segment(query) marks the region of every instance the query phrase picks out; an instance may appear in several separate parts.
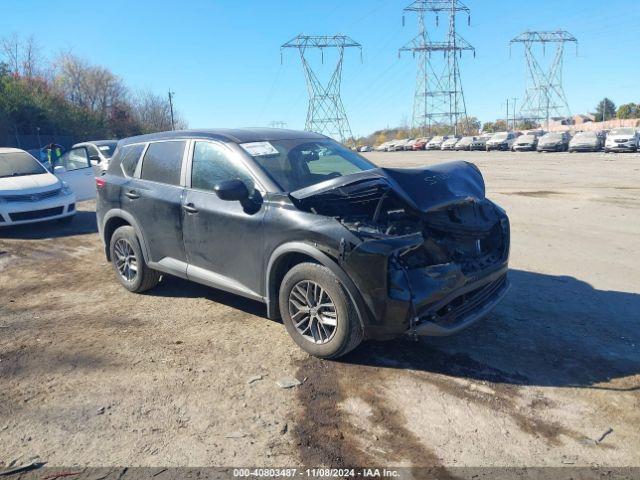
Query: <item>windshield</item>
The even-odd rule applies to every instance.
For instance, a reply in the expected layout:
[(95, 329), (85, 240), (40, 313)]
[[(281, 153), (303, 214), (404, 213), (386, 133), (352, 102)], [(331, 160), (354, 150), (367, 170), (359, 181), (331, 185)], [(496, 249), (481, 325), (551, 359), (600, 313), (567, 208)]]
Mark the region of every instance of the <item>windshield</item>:
[(542, 137), (546, 140), (561, 140), (563, 137), (564, 136), (560, 133), (549, 133)]
[(636, 134), (633, 128), (619, 128), (611, 130), (610, 135), (632, 135)]
[(500, 132), (502, 133), (497, 133), (491, 138), (494, 140), (506, 140), (508, 137), (508, 133), (504, 132)]
[(465, 144), (471, 143), (472, 141), (476, 140), (476, 137), (463, 137), (460, 141), (460, 143)]
[(358, 154), (331, 140), (324, 140), (310, 141), (306, 139), (292, 139), (290, 140), (279, 140), (240, 144), (273, 180), (278, 184), (283, 191), (290, 192), (316, 184), (330, 179), (377, 168)]
[(432, 137), (434, 138), (430, 141), (433, 142), (440, 142), (444, 141), (444, 137), (440, 136), (435, 136), (437, 137)]
[(577, 139), (595, 139), (597, 136), (595, 132), (580, 132), (576, 134), (574, 138)]
[(110, 158), (112, 157), (114, 152), (117, 145), (117, 142), (112, 142), (112, 143), (97, 145), (98, 148), (101, 154), (106, 158)]
[(47, 173), (46, 169), (30, 155), (24, 152), (12, 152), (8, 153), (0, 153), (0, 178), (19, 176), (24, 176), (42, 174)]
[(531, 135), (527, 134), (528, 135), (523, 135), (522, 137), (518, 139), (518, 142), (522, 143), (531, 142), (535, 141), (536, 137), (535, 135)]

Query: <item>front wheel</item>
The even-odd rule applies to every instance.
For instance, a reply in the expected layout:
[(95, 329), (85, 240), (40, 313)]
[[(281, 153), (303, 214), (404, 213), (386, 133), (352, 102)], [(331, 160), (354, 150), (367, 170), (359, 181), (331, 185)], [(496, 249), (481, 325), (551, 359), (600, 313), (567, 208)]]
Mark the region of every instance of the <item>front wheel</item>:
[(118, 279), (123, 286), (128, 290), (135, 293), (140, 293), (148, 290), (156, 286), (159, 282), (161, 276), (160, 272), (153, 270), (149, 268), (142, 254), (142, 250), (137, 236), (133, 227), (129, 226), (122, 226), (113, 233), (110, 243), (110, 257)]
[(326, 267), (312, 263), (301, 263), (292, 268), (285, 276), (281, 284), (279, 295), (279, 306), (284, 325), (296, 344), (311, 355), (322, 358), (336, 358), (344, 355), (358, 346), (363, 341), (363, 332), (358, 315), (349, 297), (339, 279)]

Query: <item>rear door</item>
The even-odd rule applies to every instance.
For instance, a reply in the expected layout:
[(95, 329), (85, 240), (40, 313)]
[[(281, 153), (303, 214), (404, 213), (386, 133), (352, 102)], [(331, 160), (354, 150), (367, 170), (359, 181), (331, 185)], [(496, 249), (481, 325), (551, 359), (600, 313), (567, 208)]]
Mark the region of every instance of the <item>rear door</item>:
[[(134, 174), (121, 189), (121, 208), (132, 214), (141, 230), (149, 253), (149, 261), (159, 263), (176, 274), (184, 276), (186, 272), (186, 259), (182, 237), (181, 203), (184, 192), (182, 170), (187, 141), (183, 140), (150, 142), (144, 152), (142, 160), (137, 164)], [(126, 169), (124, 162), (121, 168)]]
[[(204, 140), (197, 140), (192, 143), (190, 159), (186, 181), (188, 186), (184, 200), (183, 227), (184, 241), (188, 262), (188, 278), (219, 288), (259, 299), (264, 274), (262, 270), (264, 253), (262, 224), (265, 208), (261, 201), (264, 190), (242, 160), (241, 156), (222, 143)], [(238, 179), (244, 182), (254, 199), (244, 205), (237, 201), (223, 201), (212, 190), (219, 181)]]
[(82, 201), (96, 198), (95, 174), (89, 159), (89, 154), (86, 147), (79, 147), (72, 149), (61, 156), (54, 164), (54, 174), (63, 181), (67, 183), (74, 192), (76, 196), (76, 201)]

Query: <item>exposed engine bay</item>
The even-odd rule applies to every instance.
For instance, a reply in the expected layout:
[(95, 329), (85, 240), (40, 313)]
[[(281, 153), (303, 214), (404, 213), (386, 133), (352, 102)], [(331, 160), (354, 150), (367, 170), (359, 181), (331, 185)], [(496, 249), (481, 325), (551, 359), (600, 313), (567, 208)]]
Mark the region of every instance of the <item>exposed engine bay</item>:
[[(313, 213), (333, 217), (363, 241), (387, 239), (421, 234), (423, 241), (399, 253), (398, 259), (408, 268), (418, 268), (455, 262), (466, 273), (483, 269), (499, 260), (504, 255), (503, 228), (498, 207), (484, 197), (484, 186), (480, 195), (479, 189), (465, 191), (465, 195), (442, 195), (439, 202), (427, 210), (420, 209), (419, 205), (425, 203), (423, 198), (415, 199), (416, 194), (437, 190), (438, 182), (455, 183), (456, 179), (452, 173), (428, 176), (426, 184), (422, 181), (425, 176), (424, 171), (403, 170), (401, 174), (384, 179), (371, 178), (325, 191), (306, 199), (305, 206)], [(474, 174), (478, 171), (469, 164), (459, 162), (457, 175), (462, 172)], [(394, 180), (400, 184), (393, 186)], [(414, 176), (408, 177), (406, 171)], [(416, 185), (416, 178), (420, 183)]]
[[(421, 234), (424, 240), (422, 244), (399, 254), (399, 259), (409, 268), (418, 268), (454, 262), (460, 265), (464, 274), (483, 269), (499, 260), (503, 255), (502, 229), (494, 206), (488, 201), (478, 203), (468, 202), (426, 214), (423, 218), (412, 213), (403, 208), (383, 208), (376, 210), (379, 214), (371, 218), (347, 215), (339, 219), (343, 225), (364, 241), (368, 239), (378, 239), (417, 234)], [(389, 198), (381, 200), (383, 204), (389, 202)]]

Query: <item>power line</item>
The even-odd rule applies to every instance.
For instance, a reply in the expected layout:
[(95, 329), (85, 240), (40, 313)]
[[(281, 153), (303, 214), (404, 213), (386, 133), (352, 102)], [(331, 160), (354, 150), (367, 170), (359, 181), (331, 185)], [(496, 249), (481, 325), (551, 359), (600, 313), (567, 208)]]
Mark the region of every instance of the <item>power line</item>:
[[(342, 35), (328, 36), (313, 36), (299, 35), (281, 46), (281, 50), (287, 48), (293, 48), (298, 49), (305, 74), (309, 99), (309, 103), (305, 129), (311, 131), (327, 135), (344, 143), (353, 136), (341, 98), (341, 86), (345, 48), (359, 48), (362, 56), (362, 47), (359, 43), (347, 36)], [(319, 49), (324, 64), (324, 49), (335, 49), (338, 53), (338, 59), (328, 83), (322, 83), (314, 70), (306, 53), (310, 49)]]

